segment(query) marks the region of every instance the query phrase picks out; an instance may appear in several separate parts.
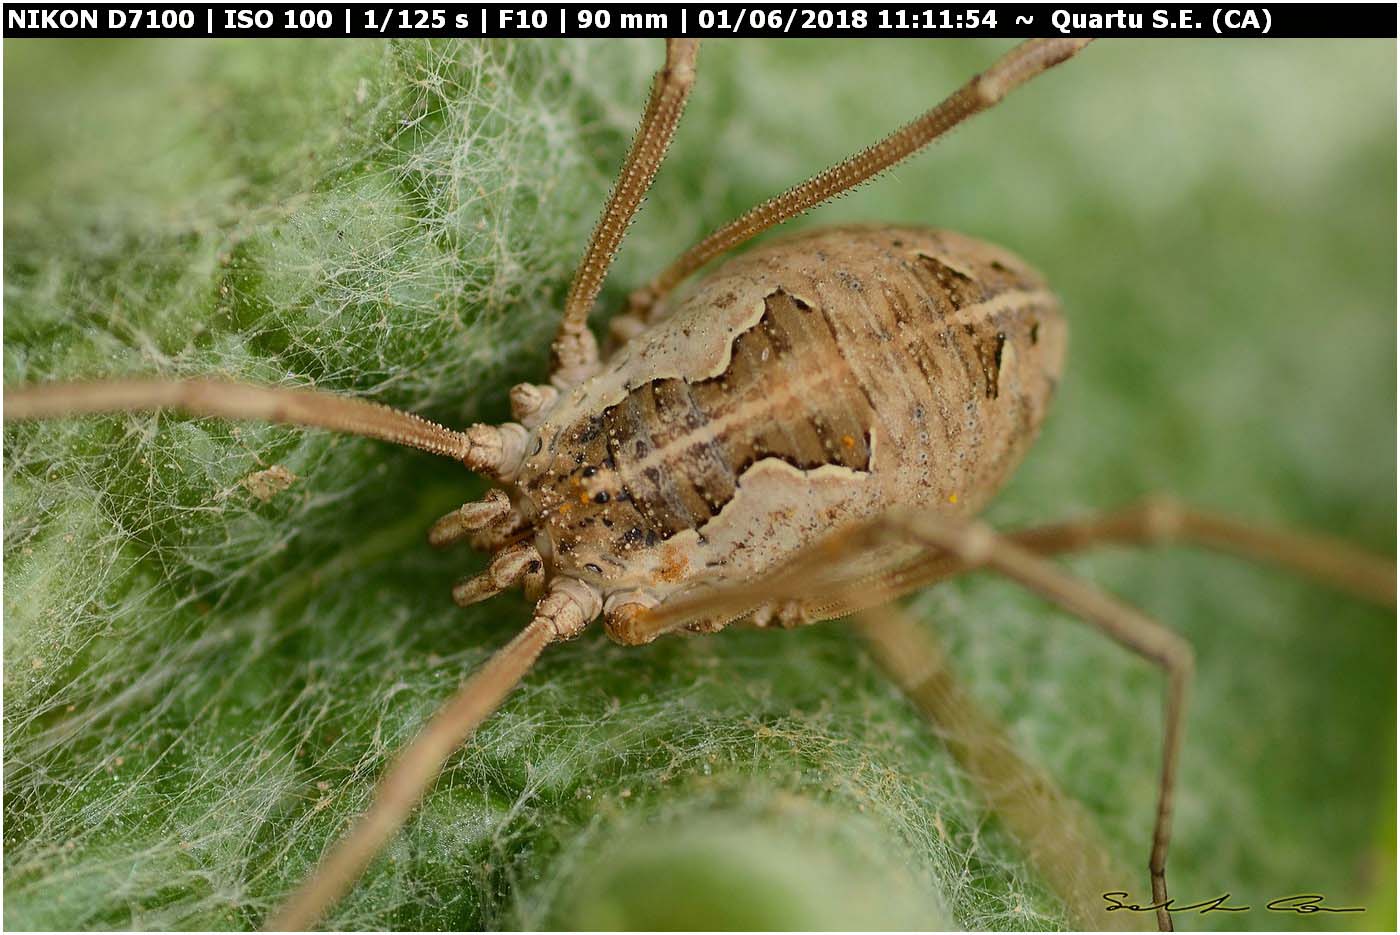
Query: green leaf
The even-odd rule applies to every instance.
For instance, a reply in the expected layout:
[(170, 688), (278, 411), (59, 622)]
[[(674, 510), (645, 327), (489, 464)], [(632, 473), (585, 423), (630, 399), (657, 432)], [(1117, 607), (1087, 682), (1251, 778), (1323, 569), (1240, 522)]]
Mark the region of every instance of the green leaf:
[[(510, 384), (541, 376), (562, 293), (635, 123), (660, 43), (5, 43), (5, 383), (152, 373), (305, 383), (405, 407), (451, 424), (504, 417)], [(517, 597), (458, 611), (447, 591), (481, 556), (429, 553), (422, 537), (431, 520), (484, 489), (451, 463), (323, 433), (144, 414), (5, 427), (5, 917), (7, 928), (253, 928), (367, 802), (385, 762), (459, 682), (526, 620)], [(1395, 44), (1104, 41), (886, 178), (789, 226), (860, 219), (948, 226), (1009, 246), (1047, 273), (1064, 300), (1072, 334), (1068, 374), (1045, 434), (988, 517), (1005, 528), (1051, 521), (1162, 490), (1257, 521), (1321, 529), (1389, 554), (1395, 535)], [(738, 632), (622, 650), (595, 633), (556, 649), (446, 771), (419, 813), (329, 921), (339, 928), (630, 927), (1056, 927), (1065, 915), (933, 734), (872, 666), (843, 624), (786, 633)], [(1181, 551), (1125, 551), (1073, 558), (1068, 566), (1180, 630), (1196, 645), (1198, 666), (1178, 797), (1170, 879), (1183, 900), (1231, 893), (1254, 912), (1183, 919), (1183, 927), (1316, 928), (1314, 920), (1262, 911), (1267, 900), (1305, 890), (1393, 919), (1395, 891), (1374, 879), (1375, 854), (1394, 853), (1394, 617), (1235, 560)], [(608, 285), (606, 308), (717, 223), (896, 126), (993, 60), (1005, 42), (708, 43), (688, 118)], [(1134, 893), (1143, 893), (1160, 742), (1160, 676), (1093, 633), (1005, 583), (977, 576), (933, 589), (910, 606), (944, 637), (968, 688), (1095, 818)], [(264, 501), (244, 481), (276, 465), (296, 478)]]

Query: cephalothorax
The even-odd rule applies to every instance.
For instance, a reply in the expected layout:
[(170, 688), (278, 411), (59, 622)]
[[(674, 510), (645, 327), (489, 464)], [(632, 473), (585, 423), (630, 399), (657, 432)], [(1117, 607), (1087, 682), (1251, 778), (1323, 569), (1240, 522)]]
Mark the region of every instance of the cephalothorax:
[[(811, 622), (878, 605), (925, 583), (979, 566), (999, 572), (1066, 608), (1160, 666), (1169, 677), (1162, 776), (1150, 864), (1154, 901), (1164, 905), (1173, 780), (1191, 661), (1190, 648), (1169, 630), (1047, 562), (1043, 556), (1106, 542), (1180, 538), (1281, 563), (1377, 600), (1394, 603), (1394, 565), (1331, 541), (1256, 530), (1158, 500), (1113, 515), (1001, 536), (970, 520), (999, 488), (1032, 441), (1058, 381), (1067, 336), (1056, 300), (1039, 274), (1009, 252), (952, 232), (904, 227), (836, 227), (769, 244), (730, 261), (677, 299), (674, 288), (711, 260), (755, 235), (882, 172), (1028, 80), (1079, 52), (1085, 41), (1058, 39), (1025, 42), (937, 106), (890, 136), (719, 229), (632, 296), (627, 311), (613, 320), (614, 347), (604, 356), (586, 322), (612, 259), (665, 154), (695, 77), (696, 41), (670, 40), (637, 135), (568, 294), (548, 384), (516, 386), (510, 397), (516, 422), (454, 431), (381, 406), (313, 391), (200, 381), (67, 384), (6, 390), (7, 419), (168, 406), (201, 415), (293, 423), (371, 436), (451, 457), (500, 484), (485, 498), (441, 518), (428, 535), (436, 547), (468, 540), (495, 553), (484, 573), (457, 583), (453, 599), (467, 605), (519, 584), (537, 601), (533, 620), (447, 703), (385, 776), (374, 804), (270, 925), (304, 929), (340, 896), (410, 812), (447, 757), (491, 713), (549, 643), (574, 636), (600, 616), (615, 640), (642, 644), (671, 629), (714, 630), (743, 617), (761, 625)], [(926, 706), (929, 674), (907, 664), (898, 632), (876, 628), (867, 633), (882, 660), (916, 702)], [(840, 576), (827, 573), (834, 533), (846, 545)]]

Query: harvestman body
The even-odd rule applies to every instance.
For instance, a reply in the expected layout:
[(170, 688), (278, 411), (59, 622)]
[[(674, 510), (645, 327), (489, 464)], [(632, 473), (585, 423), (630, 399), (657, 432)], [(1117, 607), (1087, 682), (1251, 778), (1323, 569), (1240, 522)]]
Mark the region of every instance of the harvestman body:
[[(575, 636), (601, 614), (612, 638), (635, 645), (677, 628), (711, 632), (744, 617), (760, 625), (807, 623), (873, 607), (921, 585), (976, 567), (996, 570), (1082, 617), (1165, 670), (1167, 695), (1161, 786), (1150, 864), (1154, 901), (1164, 906), (1173, 781), (1192, 653), (1177, 635), (1046, 561), (1043, 556), (1111, 541), (1147, 542), (1176, 537), (1280, 563), (1384, 603), (1394, 603), (1394, 564), (1332, 541), (1258, 530), (1158, 501), (1104, 517), (1001, 536), (969, 520), (999, 488), (1034, 438), (1059, 377), (1066, 337), (1057, 301), (1037, 272), (1005, 250), (951, 232), (893, 227), (830, 228), (755, 249), (717, 269), (679, 302), (667, 301), (674, 288), (707, 262), (755, 235), (880, 173), (1085, 46), (1084, 40), (1025, 42), (942, 103), (885, 139), (714, 232), (639, 291), (612, 325), (619, 346), (604, 360), (586, 321), (613, 257), (664, 156), (695, 78), (698, 42), (671, 39), (638, 132), (570, 290), (553, 353), (550, 384), (517, 386), (510, 395), (516, 422), (456, 432), (387, 407), (312, 391), (202, 381), (63, 384), (5, 390), (6, 419), (168, 407), (200, 415), (309, 425), (374, 437), (452, 457), (502, 485), (481, 502), (467, 504), (435, 524), (428, 538), (437, 547), (467, 540), (496, 553), (483, 574), (457, 583), (452, 596), (464, 606), (519, 584), (537, 601), (533, 620), (446, 704), (384, 777), (373, 805), (269, 925), (305, 929), (339, 898), (408, 816), (446, 760), (499, 704), (550, 642)], [(875, 653), (915, 701), (927, 708), (928, 679), (906, 657), (907, 635), (888, 617), (862, 625)], [(842, 556), (840, 580), (831, 581), (832, 556)]]

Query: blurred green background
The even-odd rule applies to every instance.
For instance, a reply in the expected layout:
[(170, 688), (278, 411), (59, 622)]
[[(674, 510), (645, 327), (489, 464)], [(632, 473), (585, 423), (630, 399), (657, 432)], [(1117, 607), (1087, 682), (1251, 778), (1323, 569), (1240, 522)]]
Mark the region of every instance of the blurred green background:
[[(448, 423), (505, 418), (508, 386), (540, 375), (561, 295), (634, 126), (660, 43), (8, 42), (4, 45), (4, 382), (142, 373), (309, 383), (417, 410)], [(387, 758), (466, 674), (527, 619), (518, 597), (456, 610), (447, 588), (481, 556), (429, 553), (422, 536), (430, 520), (483, 489), (450, 463), (366, 441), (250, 425), (141, 415), (10, 426), (5, 429), (5, 927), (242, 928), (255, 926), (366, 801)], [(1155, 489), (1262, 522), (1318, 528), (1392, 555), (1396, 512), (1396, 45), (1392, 42), (1103, 42), (882, 180), (790, 226), (876, 219), (951, 227), (1011, 247), (1050, 276), (1072, 322), (1067, 378), (1042, 438), (989, 517), (1008, 528), (1115, 506)], [(445, 774), (422, 810), (330, 921), (342, 928), (619, 927), (1059, 927), (1065, 915), (947, 754), (838, 621), (791, 633), (734, 632), (626, 651), (596, 632), (555, 650)], [(1305, 890), (1368, 913), (1324, 918), (1256, 912), (1178, 919), (1179, 927), (1393, 927), (1395, 919), (1395, 618), (1273, 572), (1197, 552), (1118, 551), (1071, 559), (1072, 568), (1187, 634), (1198, 654), (1170, 870), (1175, 895), (1252, 903)], [(706, 230), (910, 118), (1007, 49), (1007, 41), (716, 41), (706, 45), (688, 118), (608, 285), (608, 308)], [(1161, 686), (1157, 672), (1005, 582), (978, 576), (931, 589), (911, 606), (946, 642), (968, 687), (1091, 814), (1141, 894), (1156, 786)], [(262, 503), (240, 481), (275, 464), (297, 475), (292, 487)]]

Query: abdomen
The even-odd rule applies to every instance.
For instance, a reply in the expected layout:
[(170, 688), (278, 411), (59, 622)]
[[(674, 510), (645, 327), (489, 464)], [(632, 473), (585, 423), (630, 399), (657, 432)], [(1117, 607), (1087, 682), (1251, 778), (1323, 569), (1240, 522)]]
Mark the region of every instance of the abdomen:
[(756, 573), (841, 524), (902, 507), (976, 510), (997, 490), (1035, 436), (1060, 372), (1065, 336), (1056, 301), (1038, 274), (1008, 252), (960, 235), (920, 228), (830, 228), (761, 247), (726, 263), (709, 276), (660, 323), (621, 350), (600, 375), (563, 401), (540, 429), (540, 452), (528, 461), (521, 480), (547, 521), (557, 558), (606, 585), (675, 587), (694, 578)]

